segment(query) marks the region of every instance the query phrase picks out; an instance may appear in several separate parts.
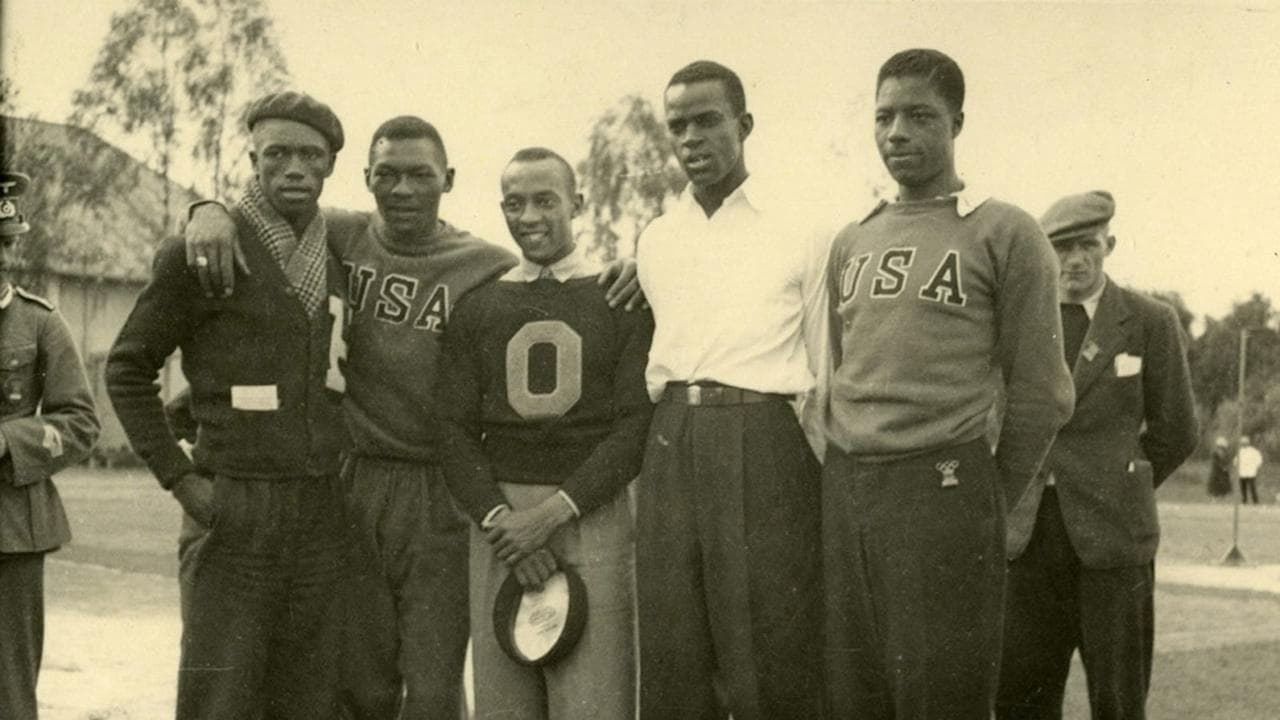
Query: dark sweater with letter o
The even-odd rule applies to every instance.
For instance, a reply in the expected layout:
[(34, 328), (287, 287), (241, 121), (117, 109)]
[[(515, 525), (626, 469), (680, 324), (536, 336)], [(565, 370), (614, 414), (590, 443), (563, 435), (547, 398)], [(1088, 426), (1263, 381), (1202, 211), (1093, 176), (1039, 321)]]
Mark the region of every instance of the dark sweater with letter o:
[(595, 275), (558, 282), (550, 279), (527, 282), (496, 281), (474, 290), (459, 302), (444, 335), (438, 407), (444, 416), (445, 452), (444, 463), (450, 489), (466, 511), (477, 523), (494, 507), (506, 501), (496, 482), (560, 485), (584, 515), (614, 497), (638, 472), (652, 406), (643, 380), (653, 328), (651, 312), (609, 309)]

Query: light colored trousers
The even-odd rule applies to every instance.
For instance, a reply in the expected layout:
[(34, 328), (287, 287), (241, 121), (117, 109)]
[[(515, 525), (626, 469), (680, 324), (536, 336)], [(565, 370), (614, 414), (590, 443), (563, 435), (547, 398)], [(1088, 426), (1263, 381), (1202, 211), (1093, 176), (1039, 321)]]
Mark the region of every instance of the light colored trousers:
[[(615, 499), (556, 531), (548, 545), (562, 567), (568, 565), (581, 576), (587, 591), (588, 613), (584, 631), (572, 652), (551, 666), (531, 667), (516, 663), (502, 651), (494, 635), (493, 610), (495, 597), (509, 573), (479, 529), (472, 526), (470, 562), (471, 612), (476, 720), (630, 720), (634, 717), (636, 650), (634, 619), (634, 532), (628, 492), (622, 490)], [(513, 510), (530, 508), (555, 493), (559, 486), (498, 483)]]

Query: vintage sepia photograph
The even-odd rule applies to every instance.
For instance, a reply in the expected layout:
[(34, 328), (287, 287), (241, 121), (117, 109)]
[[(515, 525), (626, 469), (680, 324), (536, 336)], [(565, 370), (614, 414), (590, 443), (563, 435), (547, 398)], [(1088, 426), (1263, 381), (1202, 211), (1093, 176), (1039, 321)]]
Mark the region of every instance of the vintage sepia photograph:
[(1269, 720), (1280, 706), (1280, 220), (1272, 180), (1280, 169), (1280, 5), (1270, 0), (1177, 3), (764, 0), (0, 0), (0, 720)]

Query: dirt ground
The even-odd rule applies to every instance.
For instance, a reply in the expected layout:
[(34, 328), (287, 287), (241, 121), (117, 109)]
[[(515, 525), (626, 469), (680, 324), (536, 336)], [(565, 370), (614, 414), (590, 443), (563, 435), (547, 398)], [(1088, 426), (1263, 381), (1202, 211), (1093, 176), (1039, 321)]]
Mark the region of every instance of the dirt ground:
[[(46, 568), (47, 615), (45, 659), (39, 690), (43, 720), (155, 720), (172, 717), (179, 637), (175, 545), (179, 520), (176, 503), (142, 472), (74, 470), (58, 480), (77, 539), (49, 559)], [(1163, 547), (1157, 564), (1156, 651), (1149, 708), (1152, 719), (1177, 718), (1236, 720), (1270, 720), (1280, 702), (1280, 588), (1280, 506), (1245, 507), (1240, 514), (1240, 545), (1251, 565), (1243, 570), (1217, 568), (1216, 562), (1230, 545), (1232, 507), (1227, 503), (1196, 502), (1193, 489), (1178, 489), (1176, 502), (1162, 502)], [(1076, 720), (1088, 718), (1084, 676), (1077, 661), (1069, 686), (1065, 718)]]

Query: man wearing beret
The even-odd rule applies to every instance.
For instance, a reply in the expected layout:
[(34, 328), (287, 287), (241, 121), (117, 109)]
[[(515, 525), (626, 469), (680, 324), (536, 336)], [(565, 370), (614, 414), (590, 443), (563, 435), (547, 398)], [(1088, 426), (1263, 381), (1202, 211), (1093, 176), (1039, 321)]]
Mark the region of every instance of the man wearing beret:
[(1065, 360), (1072, 369), (1077, 400), (1072, 418), (1059, 432), (1040, 473), (1009, 515), (1007, 544), (1009, 569), (1003, 657), (996, 716), (1010, 720), (1061, 718), (1063, 691), (1074, 650), (1080, 650), (1088, 682), (1092, 718), (1143, 718), (1152, 660), (1153, 620), (1153, 563), (1159, 536), (1154, 490), (1192, 453), (1197, 441), (1197, 425), (1182, 330), (1172, 307), (1114, 284), (1102, 270), (1117, 241), (1108, 228), (1115, 208), (1111, 194), (1097, 191), (1062, 198), (1050, 207), (1040, 222), (1057, 252)]
[[(342, 273), (326, 252), (326, 225), (316, 203), (344, 140), (341, 125), (328, 107), (301, 93), (287, 92), (261, 97), (247, 114), (254, 179), (232, 213), (251, 274), (234, 297), (208, 298), (186, 264), (182, 239), (169, 239), (158, 249), (150, 279), (109, 354), (106, 370), (108, 392), (131, 443), (163, 486), (210, 535), (193, 551), (178, 683), (177, 718), (331, 718), (336, 710), (338, 591), (345, 574), (344, 513), (338, 474), (339, 453), (347, 441), (341, 417), (342, 379), (337, 363), (344, 308)], [(190, 411), (199, 431), (189, 459), (166, 423), (156, 378), (172, 351), (181, 349), (183, 371), (191, 386)]]
[(51, 475), (87, 457), (100, 428), (87, 378), (66, 323), (50, 303), (11, 284), (10, 275), (17, 261), (19, 240), (30, 228), (17, 208), (17, 199), (30, 182), (25, 174), (0, 172), (0, 718), (7, 720), (35, 720), (38, 716), (36, 685), (41, 662), (44, 624), (43, 573), (45, 555), (71, 539), (67, 518)]

